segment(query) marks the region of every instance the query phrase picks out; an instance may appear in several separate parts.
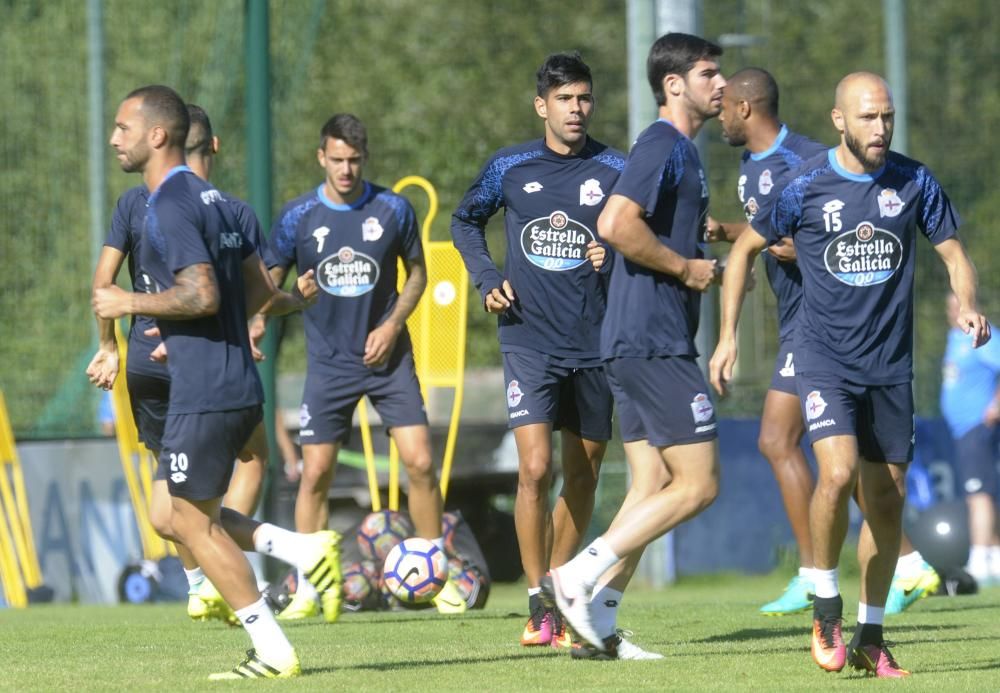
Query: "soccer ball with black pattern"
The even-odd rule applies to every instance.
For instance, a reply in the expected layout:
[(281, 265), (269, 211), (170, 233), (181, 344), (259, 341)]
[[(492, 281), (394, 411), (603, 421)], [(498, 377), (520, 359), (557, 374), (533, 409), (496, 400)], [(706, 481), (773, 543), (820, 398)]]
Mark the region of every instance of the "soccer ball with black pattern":
[(349, 565), (343, 572), (342, 586), (343, 602), (343, 609), (347, 611), (358, 611), (378, 608), (380, 596), (378, 592), (379, 577), (376, 564), (370, 561), (361, 561)]
[(412, 535), (414, 530), (408, 519), (400, 513), (387, 509), (371, 513), (364, 518), (358, 530), (357, 541), (362, 554), (365, 559), (375, 561), (379, 563), (385, 560), (391, 549), (401, 542), (407, 537)]
[(438, 594), (448, 578), (449, 572), (447, 559), (443, 551), (430, 540), (419, 538), (409, 538), (398, 544), (389, 552), (384, 565), (383, 578), (387, 590), (403, 604), (419, 604), (429, 602)]

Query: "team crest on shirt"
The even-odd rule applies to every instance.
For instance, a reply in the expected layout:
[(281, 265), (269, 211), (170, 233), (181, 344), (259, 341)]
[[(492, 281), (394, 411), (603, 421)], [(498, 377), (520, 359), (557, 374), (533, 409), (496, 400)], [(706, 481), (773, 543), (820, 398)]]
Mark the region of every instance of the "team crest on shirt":
[(738, 196), (741, 202), (744, 202), (745, 198), (745, 186), (747, 181), (747, 177), (745, 174), (741, 174), (738, 180), (737, 188)]
[(901, 265), (903, 258), (901, 241), (896, 235), (865, 220), (852, 230), (840, 234), (829, 242), (824, 252), (825, 265), (829, 273), (843, 283), (855, 287), (865, 287), (880, 284), (889, 280)]
[(316, 271), (316, 278), (319, 285), (324, 291), (335, 296), (352, 298), (368, 293), (374, 289), (380, 275), (379, 264), (370, 256), (346, 246), (319, 262)]
[(531, 220), (522, 229), (520, 239), (521, 249), (527, 260), (537, 267), (550, 271), (564, 271), (573, 269), (585, 263), (588, 244), (596, 239), (594, 233), (584, 224), (569, 217), (565, 212), (556, 210), (546, 217), (542, 217)]
[(518, 406), (522, 399), (524, 394), (519, 385), (518, 380), (513, 380), (509, 382), (506, 392), (508, 406), (511, 408)]
[(325, 240), (331, 230), (325, 226), (321, 226), (313, 231), (311, 235), (314, 237), (317, 242), (317, 253), (321, 253), (325, 244)]
[(710, 399), (705, 393), (697, 393), (690, 404), (695, 424), (706, 423), (712, 419), (714, 413), (714, 409)]
[(770, 169), (765, 169), (760, 175), (758, 181), (758, 186), (759, 192), (763, 195), (768, 195), (773, 187), (772, 175)]
[(311, 416), (309, 412), (308, 404), (303, 403), (300, 408), (299, 415), (299, 424), (300, 428), (307, 428), (311, 420)]
[(377, 217), (367, 217), (362, 224), (362, 240), (371, 242), (376, 241), (383, 235), (384, 230)]
[(750, 197), (746, 202), (744, 206), (744, 212), (748, 221), (753, 221), (756, 215), (759, 211), (759, 206), (755, 197)]
[(895, 217), (899, 215), (906, 203), (901, 200), (896, 190), (887, 188), (882, 190), (877, 199), (881, 218), (890, 217)]
[(601, 188), (600, 181), (596, 179), (587, 179), (580, 187), (579, 201), (581, 205), (590, 206), (596, 206), (604, 199), (605, 194)]
[(820, 391), (814, 390), (809, 393), (806, 398), (806, 403), (805, 407), (807, 420), (812, 421), (821, 416), (825, 411), (827, 404), (821, 395)]

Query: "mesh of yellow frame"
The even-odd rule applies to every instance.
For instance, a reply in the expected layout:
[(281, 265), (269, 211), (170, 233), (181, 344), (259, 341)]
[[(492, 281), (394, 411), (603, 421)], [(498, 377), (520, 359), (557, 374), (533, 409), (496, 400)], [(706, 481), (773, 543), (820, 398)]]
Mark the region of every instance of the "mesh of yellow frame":
[[(441, 473), (441, 495), (446, 498), (456, 442), (463, 394), (468, 288), (468, 277), (460, 255), (450, 241), (430, 241), (431, 228), (438, 209), (437, 192), (428, 180), (418, 176), (407, 176), (393, 185), (393, 191), (398, 193), (410, 186), (420, 187), (428, 196), (428, 211), (422, 223), (422, 239), (428, 279), (427, 290), (406, 323), (413, 343), (415, 366), (426, 402), (429, 388), (451, 388), (454, 393)], [(378, 511), (381, 507), (367, 408), (363, 399), (359, 404), (359, 419), (372, 499), (372, 509)], [(395, 444), (390, 443), (388, 508), (399, 510), (399, 474), (398, 453)], [(405, 283), (405, 270), (400, 262), (399, 285)]]

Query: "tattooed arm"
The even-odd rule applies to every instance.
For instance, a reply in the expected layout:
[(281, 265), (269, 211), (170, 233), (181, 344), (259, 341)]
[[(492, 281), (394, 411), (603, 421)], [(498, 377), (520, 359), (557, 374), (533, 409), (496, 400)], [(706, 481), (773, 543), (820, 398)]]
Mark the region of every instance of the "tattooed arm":
[(116, 286), (95, 289), (93, 295), (93, 306), (95, 314), (100, 318), (113, 319), (126, 315), (143, 314), (151, 317), (177, 320), (194, 319), (213, 315), (218, 311), (220, 300), (217, 281), (212, 266), (206, 262), (186, 266), (175, 274), (175, 285), (168, 290), (158, 293), (143, 293), (127, 292)]

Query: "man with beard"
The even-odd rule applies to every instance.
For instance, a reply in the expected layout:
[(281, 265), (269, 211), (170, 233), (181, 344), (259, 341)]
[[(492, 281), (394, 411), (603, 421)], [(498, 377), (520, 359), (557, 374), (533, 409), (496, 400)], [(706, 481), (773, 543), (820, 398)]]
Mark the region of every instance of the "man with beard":
[[(599, 234), (614, 250), (607, 311), (601, 330), (601, 354), (619, 415), (621, 433), (631, 470), (640, 472), (607, 532), (542, 581), (543, 593), (555, 604), (583, 643), (608, 659), (616, 657), (620, 634), (602, 631), (590, 598), (602, 575), (621, 560), (642, 551), (647, 544), (710, 505), (718, 493), (718, 464), (716, 422), (705, 379), (697, 364), (694, 340), (698, 325), (700, 294), (710, 286), (716, 275), (715, 261), (704, 259), (699, 244), (708, 206), (708, 185), (693, 139), (705, 122), (719, 114), (725, 80), (719, 70), (720, 47), (696, 36), (672, 32), (661, 37), (652, 45), (647, 61), (647, 75), (659, 108), (659, 118), (638, 137), (597, 225)], [(622, 592), (629, 575), (607, 583)]]
[[(943, 190), (928, 169), (920, 163), (890, 151), (894, 112), (889, 86), (878, 75), (862, 72), (848, 75), (837, 85), (832, 120), (842, 139), (839, 146), (807, 161), (778, 195), (769, 213), (756, 219), (735, 243), (727, 265), (719, 343), (710, 363), (711, 382), (721, 394), (730, 379), (737, 354), (735, 334), (749, 265), (760, 250), (786, 236), (793, 236), (803, 280), (803, 295), (796, 338), (797, 384), (807, 428), (818, 464), (819, 477), (810, 508), (810, 527), (815, 559), (812, 658), (825, 671), (840, 671), (848, 663), (878, 677), (897, 678), (909, 675), (895, 661), (882, 635), (885, 606), (900, 544), (906, 469), (913, 452), (913, 399), (912, 394), (913, 288), (917, 230), (927, 236), (946, 265), (953, 290), (959, 300), (958, 323), (978, 347), (990, 339), (990, 326), (976, 305), (976, 272), (956, 234), (960, 221)], [(848, 526), (848, 501), (855, 491), (867, 521), (862, 529), (858, 549), (862, 578), (857, 628), (848, 648), (841, 637), (843, 602), (839, 592), (837, 564)]]

